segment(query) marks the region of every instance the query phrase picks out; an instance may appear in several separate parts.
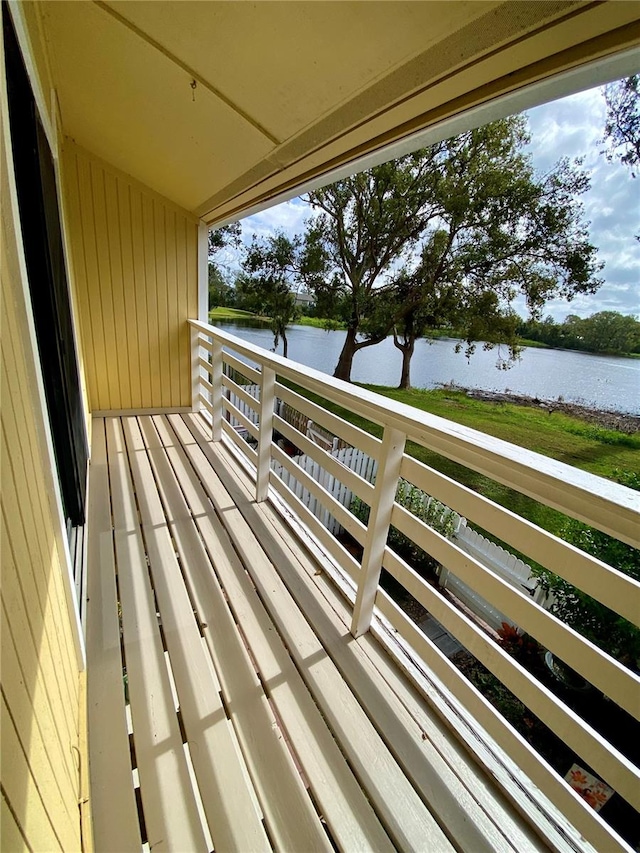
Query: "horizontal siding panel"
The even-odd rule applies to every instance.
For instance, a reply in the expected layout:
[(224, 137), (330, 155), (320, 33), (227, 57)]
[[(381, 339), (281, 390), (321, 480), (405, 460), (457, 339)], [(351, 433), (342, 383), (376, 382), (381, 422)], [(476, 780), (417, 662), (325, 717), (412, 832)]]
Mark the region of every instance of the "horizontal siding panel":
[(197, 222), (191, 215), (66, 140), (63, 153), (65, 193), (68, 197), (70, 246), (74, 272), (91, 410), (124, 410), (191, 405), (190, 335), (185, 320), (197, 316)]
[(392, 524), (442, 565), (458, 577), (528, 633), (637, 719), (640, 718), (640, 680), (621, 664), (536, 603), (526, 594), (518, 590), (445, 537), (422, 522), (404, 508), (394, 503), (391, 519)]
[(504, 507), (495, 504), (485, 497), (458, 483), (413, 458), (405, 456), (402, 463), (401, 475), (411, 482), (466, 518), (472, 518), (476, 524), (537, 562), (551, 570), (635, 624), (640, 625), (640, 592), (634, 580), (561, 539), (550, 534)]
[(581, 755), (593, 770), (606, 781), (615, 786), (615, 790), (637, 808), (640, 778), (638, 769), (618, 751), (614, 749), (594, 730), (509, 655), (451, 603), (437, 592), (402, 560), (386, 549), (384, 566), (433, 616), (482, 663), (519, 699), (566, 743), (576, 754)]

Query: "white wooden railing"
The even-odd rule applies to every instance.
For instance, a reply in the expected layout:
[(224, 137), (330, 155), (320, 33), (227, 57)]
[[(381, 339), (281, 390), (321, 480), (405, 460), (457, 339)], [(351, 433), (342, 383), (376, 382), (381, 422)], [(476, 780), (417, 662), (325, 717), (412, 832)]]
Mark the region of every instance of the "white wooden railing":
[[(407, 455), (404, 442), (410, 440), (636, 547), (640, 547), (640, 497), (635, 491), (336, 379), (244, 342), (199, 321), (191, 321), (194, 407), (210, 415), (213, 442), (226, 436), (254, 468), (257, 502), (277, 493), (291, 507), (335, 563), (354, 593), (352, 633), (356, 637), (369, 630), (405, 651), (405, 667), (414, 674), (438, 707), (457, 708), (463, 721), (457, 729), (526, 813), (542, 812), (566, 834), (569, 849), (629, 850), (628, 846), (589, 805), (576, 794), (447, 659), (378, 585), (383, 566), (460, 642), (594, 771), (635, 809), (640, 810), (640, 770), (572, 710), (386, 545), (391, 524), (636, 719), (640, 716), (640, 678), (473, 557), (393, 501), (400, 476), (634, 623), (640, 626), (640, 583)], [(377, 460), (378, 469), (375, 486), (353, 472), (275, 413), (275, 399), (282, 400), (335, 435)], [(271, 440), (275, 429), (371, 507), (366, 527)], [(359, 563), (272, 470), (272, 459), (291, 473), (361, 545), (364, 555)], [(382, 426), (382, 440), (355, 427), (283, 384), (284, 379)], [(223, 362), (260, 387), (259, 402), (223, 372)], [(257, 424), (224, 396), (223, 387), (258, 412)], [(258, 442), (253, 448), (226, 419), (228, 412)], [(518, 773), (524, 773), (525, 783), (509, 784)]]

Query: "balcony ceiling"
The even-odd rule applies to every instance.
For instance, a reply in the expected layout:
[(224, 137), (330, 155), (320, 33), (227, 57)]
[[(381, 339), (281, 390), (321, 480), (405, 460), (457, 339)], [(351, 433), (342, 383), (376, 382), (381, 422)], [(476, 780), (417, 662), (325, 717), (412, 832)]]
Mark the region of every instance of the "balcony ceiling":
[(83, 2), (38, 3), (42, 33), (46, 42), (65, 135), (210, 223), (218, 222), (333, 168), (492, 98), (588, 61), (640, 44), (640, 6), (632, 2), (418, 2)]

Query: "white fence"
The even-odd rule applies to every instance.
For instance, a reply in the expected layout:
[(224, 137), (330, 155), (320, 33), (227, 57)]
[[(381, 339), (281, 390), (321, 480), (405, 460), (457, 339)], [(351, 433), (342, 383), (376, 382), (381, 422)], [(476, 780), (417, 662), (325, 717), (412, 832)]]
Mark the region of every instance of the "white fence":
[[(280, 400), (276, 400), (275, 407), (275, 412), (305, 434), (321, 447), (326, 450), (335, 451), (341, 446), (340, 440), (300, 413), (293, 410)], [(254, 425), (260, 423), (257, 408), (260, 398), (260, 386), (256, 384), (243, 385), (243, 390), (256, 401), (256, 409), (228, 388), (224, 392), (225, 396), (230, 403), (237, 408), (242, 415)], [(228, 412), (228, 422), (241, 434), (246, 436), (247, 432), (245, 425), (232, 414)]]
[[(299, 498), (330, 532), (336, 535), (342, 531), (342, 527), (323, 505), (318, 498), (313, 496), (287, 469), (272, 459), (272, 468), (290, 490)], [(311, 457), (304, 455), (293, 459), (296, 463), (340, 503), (349, 509), (354, 495), (343, 483), (324, 469)], [(352, 447), (332, 450), (332, 456), (347, 467), (369, 482), (373, 482), (377, 469), (376, 461), (363, 452)], [(309, 437), (313, 437), (314, 430), (310, 429)]]
[[(256, 425), (259, 423), (259, 415), (257, 409), (260, 397), (260, 388), (257, 384), (243, 385), (243, 390), (256, 400), (256, 405), (255, 409), (234, 393), (229, 389), (225, 389), (225, 397), (252, 423)], [(228, 419), (231, 425), (239, 431), (246, 430), (241, 422), (230, 413)]]
[[(545, 606), (544, 594), (537, 581), (532, 575), (530, 566), (500, 546), (468, 527), (464, 518), (454, 537), (456, 544), (472, 556), (480, 561), (513, 586), (532, 595), (535, 601)], [(440, 574), (440, 585), (448, 589), (473, 612), (494, 629), (499, 629), (503, 623), (516, 624), (456, 576), (443, 567)]]

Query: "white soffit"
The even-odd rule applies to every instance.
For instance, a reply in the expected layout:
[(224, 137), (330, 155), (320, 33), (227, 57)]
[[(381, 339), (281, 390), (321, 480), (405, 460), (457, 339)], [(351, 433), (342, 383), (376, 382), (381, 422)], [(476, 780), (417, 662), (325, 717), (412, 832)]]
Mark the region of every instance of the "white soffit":
[(640, 72), (640, 48), (634, 48), (615, 55), (599, 60), (544, 80), (466, 111), (349, 162), (320, 176), (249, 208), (241, 213), (215, 223), (216, 228), (255, 214), (314, 190), (318, 189), (349, 176), (403, 156), (488, 123), (622, 78)]
[[(423, 146), (437, 137), (415, 137), (427, 128), (445, 136), (459, 131), (445, 122), (466, 113), (461, 126), (484, 121), (548, 99), (547, 90), (526, 87), (640, 45), (640, 4), (629, 0), (599, 3), (574, 0), (476, 0), (372, 2), (190, 2), (60, 0), (37, 3), (65, 134), (83, 147), (210, 223), (220, 223), (299, 192), (305, 186), (403, 152), (405, 144)], [(502, 105), (501, 96), (517, 93), (512, 107)], [(490, 105), (487, 114), (475, 109)]]

